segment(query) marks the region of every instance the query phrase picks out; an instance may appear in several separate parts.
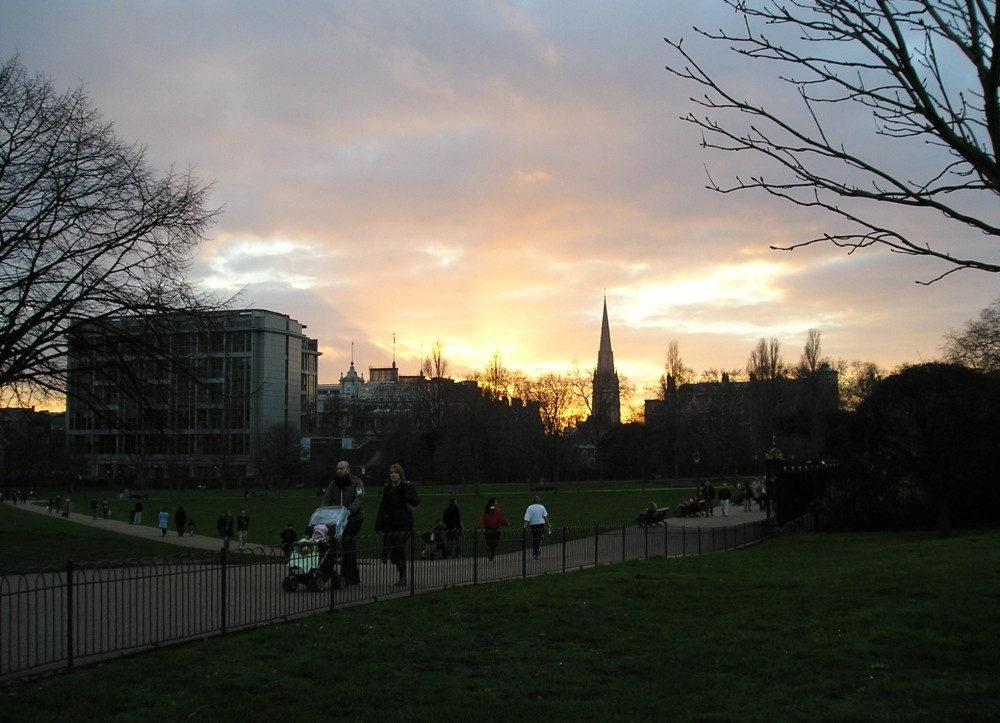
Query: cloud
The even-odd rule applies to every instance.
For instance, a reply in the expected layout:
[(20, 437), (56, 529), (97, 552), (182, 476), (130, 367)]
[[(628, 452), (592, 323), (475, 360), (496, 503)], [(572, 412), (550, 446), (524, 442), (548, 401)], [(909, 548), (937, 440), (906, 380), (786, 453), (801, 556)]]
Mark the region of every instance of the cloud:
[[(640, 388), (659, 376), (668, 342), (676, 338), (685, 361), (696, 369), (741, 367), (758, 337), (779, 337), (790, 360), (797, 359), (809, 327), (822, 330), (824, 355), (894, 364), (934, 356), (943, 333), (974, 317), (996, 294), (990, 279), (969, 274), (926, 288), (912, 282), (933, 275), (928, 266), (882, 252), (847, 254), (824, 246), (776, 253), (768, 246), (793, 244), (829, 229), (830, 218), (752, 194), (722, 195), (705, 189), (710, 177), (721, 182), (755, 168), (751, 160), (704, 151), (696, 129), (681, 121), (694, 91), (663, 70), (669, 58), (664, 38), (731, 21), (712, 3), (569, 3), (247, 2), (208, 3), (13, 3), (6, 9), (0, 44), (65, 88), (81, 83), (123, 138), (146, 144), (148, 160), (159, 169), (190, 166), (213, 187), (212, 201), (224, 209), (195, 263), (194, 277), (225, 294), (244, 288), (242, 301), (297, 317), (321, 343), (320, 381), (335, 382), (354, 358), (359, 371), (397, 361), (405, 373), (414, 373), (436, 339), (456, 375), (484, 367), (497, 350), (506, 365), (532, 374), (596, 363), (602, 303), (607, 296), (616, 363)], [(748, 93), (775, 89), (738, 60), (719, 54), (711, 59)]]

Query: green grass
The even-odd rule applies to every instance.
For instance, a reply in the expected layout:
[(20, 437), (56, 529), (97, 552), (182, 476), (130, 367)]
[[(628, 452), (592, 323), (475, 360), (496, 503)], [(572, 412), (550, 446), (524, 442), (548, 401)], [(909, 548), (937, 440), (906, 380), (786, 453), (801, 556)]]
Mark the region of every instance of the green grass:
[(222, 720), (480, 721), (541, 720), (634, 721), (990, 721), (1000, 719), (1000, 624), (996, 613), (1000, 599), (1000, 532), (989, 529), (939, 541), (932, 533), (785, 536), (745, 551), (695, 558), (659, 559), (478, 587), (469, 587), (342, 609), (338, 612), (114, 660), (67, 674), (0, 687), (0, 721), (52, 719), (130, 721), (152, 715), (159, 721)]

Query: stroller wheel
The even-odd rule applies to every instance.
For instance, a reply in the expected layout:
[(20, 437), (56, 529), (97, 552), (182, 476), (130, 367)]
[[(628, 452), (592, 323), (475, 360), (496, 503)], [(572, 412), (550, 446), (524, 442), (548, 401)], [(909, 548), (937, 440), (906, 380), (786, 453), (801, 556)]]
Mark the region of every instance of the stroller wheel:
[(319, 571), (314, 571), (310, 577), (307, 587), (310, 590), (314, 592), (322, 592), (326, 586), (326, 578), (317, 572)]

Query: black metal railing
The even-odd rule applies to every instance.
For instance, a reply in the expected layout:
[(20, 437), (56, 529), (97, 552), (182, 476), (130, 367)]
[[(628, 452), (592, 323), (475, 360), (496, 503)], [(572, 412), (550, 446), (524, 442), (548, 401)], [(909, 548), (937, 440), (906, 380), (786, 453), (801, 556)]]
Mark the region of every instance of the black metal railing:
[(459, 539), (461, 555), (425, 541), (415, 534), (409, 537), (404, 585), (395, 566), (383, 560), (383, 536), (365, 535), (355, 539), (361, 583), (341, 587), (339, 550), (332, 548), (327, 563), (310, 585), (300, 584), (300, 570), (290, 570), (288, 560), (280, 548), (233, 551), (219, 550), (161, 558), (94, 563), (68, 561), (62, 569), (17, 572), (0, 576), (0, 680), (66, 668), (129, 652), (279, 622), (326, 610), (459, 585), (480, 584), (639, 559), (710, 554), (742, 548), (762, 542), (774, 534), (770, 519), (727, 527), (687, 527), (673, 524), (649, 527), (630, 525), (562, 528), (543, 538), (540, 557), (534, 560), (531, 533), (508, 529), (501, 534), (493, 560), (487, 557), (488, 546), (482, 531), (470, 531)]

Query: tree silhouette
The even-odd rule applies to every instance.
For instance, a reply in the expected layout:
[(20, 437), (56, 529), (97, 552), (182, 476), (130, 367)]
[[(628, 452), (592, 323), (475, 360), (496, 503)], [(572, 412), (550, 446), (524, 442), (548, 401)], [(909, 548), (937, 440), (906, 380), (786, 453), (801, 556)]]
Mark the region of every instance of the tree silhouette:
[[(827, 242), (852, 251), (878, 245), (900, 254), (936, 259), (948, 268), (924, 283), (931, 283), (960, 269), (1000, 272), (996, 256), (1000, 225), (996, 213), (1000, 174), (996, 153), (1000, 138), (1000, 51), (997, 47), (997, 3), (965, 0), (722, 0), (740, 15), (740, 30), (696, 31), (702, 38), (724, 45), (747, 61), (774, 66), (776, 76), (794, 90), (798, 104), (786, 96), (762, 102), (744, 96), (748, 86), (729, 88), (685, 48), (682, 40), (665, 39), (679, 57), (666, 69), (701, 88), (705, 94), (693, 100), (706, 114), (691, 113), (682, 118), (701, 129), (705, 148), (762, 155), (778, 174), (769, 177), (763, 172), (725, 186), (710, 180), (709, 188), (724, 193), (755, 189), (800, 206), (824, 209), (846, 222), (846, 228), (779, 248), (789, 250)], [(924, 210), (946, 220), (950, 234), (923, 222), (887, 227), (876, 209), (889, 204), (910, 210)], [(847, 136), (859, 125), (844, 114), (855, 110), (869, 116), (875, 139)], [(967, 256), (961, 232), (970, 230), (988, 238), (989, 244), (983, 252)], [(915, 170), (912, 160), (917, 155), (926, 170)]]
[[(219, 305), (190, 286), (185, 276), (202, 236), (217, 212), (205, 208), (209, 190), (188, 173), (157, 176), (146, 164), (142, 148), (121, 142), (79, 89), (60, 94), (44, 76), (31, 77), (16, 57), (0, 64), (0, 309), (0, 395), (6, 404), (65, 393), (67, 376), (67, 332), (84, 322), (93, 330), (112, 317), (209, 310)], [(107, 323), (103, 328), (110, 334), (120, 327)]]

